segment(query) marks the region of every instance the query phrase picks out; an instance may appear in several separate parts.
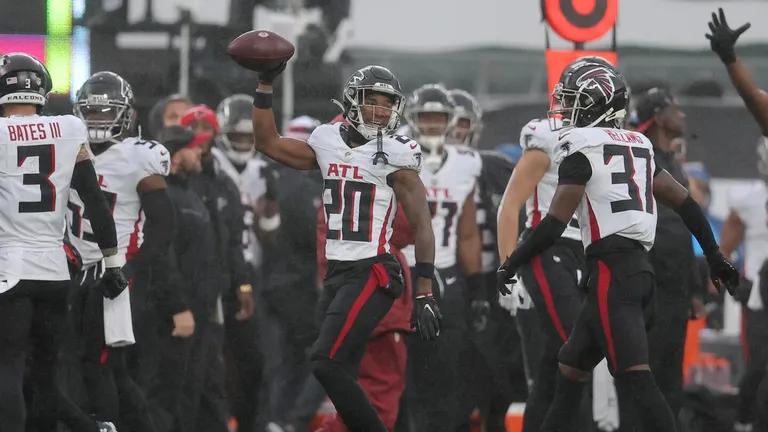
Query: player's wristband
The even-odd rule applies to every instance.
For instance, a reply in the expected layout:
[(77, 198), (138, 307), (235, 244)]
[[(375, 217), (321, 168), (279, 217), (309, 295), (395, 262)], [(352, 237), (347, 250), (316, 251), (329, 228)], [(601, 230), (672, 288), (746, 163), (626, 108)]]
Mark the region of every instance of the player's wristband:
[(420, 277), (430, 279), (434, 278), (435, 268), (432, 263), (417, 262), (414, 267), (414, 273), (416, 277)]
[(254, 100), (253, 103), (253, 107), (261, 109), (271, 109), (273, 105), (273, 94), (271, 91), (267, 92), (257, 89), (253, 95)]
[(126, 261), (124, 254), (115, 254), (105, 257), (104, 258), (104, 263), (106, 268), (121, 268), (125, 265)]

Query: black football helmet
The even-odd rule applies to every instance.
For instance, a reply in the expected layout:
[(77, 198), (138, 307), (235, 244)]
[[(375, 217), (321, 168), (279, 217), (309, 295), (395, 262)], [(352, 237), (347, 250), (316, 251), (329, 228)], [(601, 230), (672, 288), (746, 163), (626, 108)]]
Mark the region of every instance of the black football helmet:
[[(406, 113), (411, 135), (423, 148), (430, 152), (434, 152), (445, 144), (453, 131), (456, 120), (456, 103), (442, 84), (426, 84), (415, 90), (410, 96)], [(420, 119), (420, 115), (426, 113), (437, 113), (444, 114), (446, 118), (446, 123), (444, 128), (439, 125), (424, 124)]]
[(52, 88), (51, 78), (45, 66), (38, 60), (32, 56), (24, 53), (15, 52), (2, 55), (0, 59), (0, 106), (6, 104), (28, 104), (37, 105), (37, 112), (40, 113), (47, 101), (47, 97)]
[[(568, 127), (597, 127), (602, 126), (619, 128), (623, 127), (629, 103), (630, 93), (624, 77), (612, 66), (604, 64), (591, 62), (587, 60), (578, 60), (565, 69), (553, 92), (549, 112), (550, 126), (552, 130), (556, 130)], [(554, 124), (557, 119), (562, 121), (561, 125)]]
[[(464, 90), (458, 89), (454, 89), (447, 92), (456, 105), (456, 110), (455, 114), (456, 120), (456, 127), (451, 135), (455, 143), (473, 146), (477, 146), (483, 126), (482, 119), (482, 109), (477, 101), (471, 94)], [(459, 122), (463, 119), (468, 120), (469, 124), (468, 130), (464, 131), (460, 129)]]
[(221, 133), (217, 141), (228, 158), (236, 165), (245, 165), (255, 154), (255, 150), (253, 134), (253, 128), (251, 116), (253, 108), (253, 97), (245, 94), (235, 94), (222, 100), (217, 107), (217, 118), (221, 129)]
[[(391, 71), (381, 66), (371, 65), (358, 70), (348, 79), (344, 87), (341, 102), (334, 100), (342, 109), (344, 117), (365, 139), (371, 140), (377, 137), (379, 131), (384, 135), (390, 135), (396, 131), (401, 120), (405, 106), (405, 101), (399, 81)], [(366, 106), (366, 95), (369, 92), (379, 93), (391, 96), (392, 100), (392, 107), (370, 106), (373, 110), (385, 109), (390, 111), (389, 120), (383, 125), (365, 122), (362, 109)]]
[(73, 111), (76, 116), (84, 120), (88, 129), (90, 143), (98, 143), (113, 142), (125, 137), (132, 131), (137, 117), (134, 108), (134, 95), (130, 84), (120, 76), (112, 72), (102, 71), (94, 74), (81, 86), (77, 93)]

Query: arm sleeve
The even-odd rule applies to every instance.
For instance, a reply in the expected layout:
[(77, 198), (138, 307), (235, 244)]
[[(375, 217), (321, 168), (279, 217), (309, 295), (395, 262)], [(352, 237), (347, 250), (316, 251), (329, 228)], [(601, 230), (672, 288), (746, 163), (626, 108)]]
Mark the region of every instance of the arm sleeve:
[(558, 220), (551, 215), (547, 215), (536, 228), (532, 231), (530, 236), (519, 244), (519, 245), (507, 260), (506, 264), (516, 270), (522, 265), (541, 253), (555, 242), (562, 234), (566, 228), (566, 224)]
[(583, 153), (577, 152), (564, 158), (559, 167), (558, 173), (559, 177), (559, 184), (566, 185), (585, 185), (591, 177), (592, 173), (591, 165), (587, 157)]
[(94, 167), (91, 160), (86, 159), (75, 164), (71, 184), (73, 188), (77, 191), (89, 213), (89, 218), (98, 244), (104, 256), (114, 255), (117, 251), (117, 240), (116, 231), (111, 209), (110, 209), (98, 183)]
[(687, 227), (697, 240), (702, 248), (704, 254), (708, 257), (715, 255), (720, 251), (709, 223), (699, 205), (688, 195), (684, 202), (677, 208), (674, 209), (680, 216)]
[(140, 194), (141, 205), (146, 217), (143, 229), (143, 242), (138, 252), (131, 262), (136, 268), (149, 267), (152, 271), (154, 281), (166, 281), (167, 253), (176, 224), (174, 208), (164, 188)]
[(165, 268), (161, 269), (168, 275), (160, 281), (152, 279), (152, 284), (155, 297), (159, 311), (165, 316), (172, 316), (186, 310), (191, 310), (191, 306), (184, 290), (184, 283), (178, 265), (178, 260), (175, 247), (173, 244), (167, 249), (167, 260), (165, 260)]

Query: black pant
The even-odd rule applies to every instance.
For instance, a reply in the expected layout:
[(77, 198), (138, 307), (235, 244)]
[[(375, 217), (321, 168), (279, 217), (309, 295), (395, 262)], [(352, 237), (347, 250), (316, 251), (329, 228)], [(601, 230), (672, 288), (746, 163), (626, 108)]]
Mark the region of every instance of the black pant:
[(129, 374), (126, 361), (127, 349), (107, 347), (104, 338), (104, 321), (103, 296), (95, 287), (105, 269), (101, 262), (79, 272), (74, 276), (69, 297), (70, 307), (70, 318), (74, 331), (80, 363), (80, 368), (87, 395), (86, 411), (100, 420), (113, 422), (125, 431), (155, 431), (149, 416), (146, 398), (141, 390)]
[(555, 244), (521, 268), (519, 272), (526, 290), (530, 296), (539, 319), (540, 327), (544, 333), (542, 338), (536, 340), (538, 357), (531, 357), (527, 360), (537, 364), (532, 369), (536, 369), (536, 374), (531, 376), (532, 380), (531, 391), (528, 397), (524, 417), (524, 431), (538, 431), (554, 395), (558, 364), (557, 354), (560, 348), (567, 339), (571, 331), (582, 304), (583, 292), (579, 287), (580, 277), (584, 272), (584, 254), (581, 242), (569, 239), (559, 239)]
[(433, 293), (439, 305), (443, 317), (439, 337), (433, 341), (425, 341), (415, 334), (411, 335), (408, 340), (407, 410), (411, 418), (412, 430), (428, 432), (437, 431), (452, 431), (465, 422), (466, 402), (469, 397), (462, 368), (467, 366), (466, 348), (468, 341), (466, 304), (464, 294), (465, 281), (457, 274), (456, 266), (438, 270), (437, 290), (433, 288)]
[[(30, 378), (33, 392), (33, 401), (28, 423), (29, 429), (41, 432), (54, 431), (62, 408), (74, 405), (58, 389), (57, 374), (60, 345), (66, 324), (66, 299), (69, 281), (46, 281), (22, 280), (13, 288), (0, 295), (0, 426), (3, 432), (24, 432), (27, 419), (25, 403), (23, 393), (23, 382), (27, 349), (31, 348)], [(72, 418), (67, 417), (74, 432), (95, 432), (96, 423), (75, 409)]]
[(684, 399), (683, 386), (683, 364), (684, 348), (691, 305), (687, 290), (687, 286), (690, 273), (689, 268), (680, 268), (680, 264), (671, 259), (663, 260), (665, 254), (658, 252), (651, 254), (651, 262), (654, 267), (656, 288), (654, 295), (651, 325), (648, 332), (648, 338), (651, 369), (658, 385), (668, 402), (676, 419)]
[(328, 272), (319, 304), (320, 309), (324, 315), (317, 340), (312, 349), (312, 366), (314, 375), (323, 386), (345, 425), (353, 432), (385, 432), (386, 428), (356, 381), (358, 368), (364, 354), (367, 341), (374, 329), (389, 310), (393, 302), (402, 292), (403, 283), (399, 265), (393, 256), (387, 254), (372, 258), (353, 262), (328, 261)]
[(237, 310), (236, 302), (225, 304), (225, 322), (224, 355), (226, 370), (227, 389), (232, 412), (238, 423), (238, 430), (245, 432), (254, 432), (257, 411), (259, 390), (261, 386), (262, 370), (262, 357), (258, 344), (258, 327), (257, 318), (253, 317), (246, 321), (237, 321), (234, 316)]
[(756, 430), (764, 430), (768, 425), (768, 414), (765, 409), (757, 405), (758, 389), (762, 386), (766, 376), (766, 367), (768, 367), (768, 311), (743, 308), (745, 314), (746, 338), (748, 353), (746, 364), (746, 370), (739, 384), (739, 395), (738, 420), (742, 423), (756, 423)]

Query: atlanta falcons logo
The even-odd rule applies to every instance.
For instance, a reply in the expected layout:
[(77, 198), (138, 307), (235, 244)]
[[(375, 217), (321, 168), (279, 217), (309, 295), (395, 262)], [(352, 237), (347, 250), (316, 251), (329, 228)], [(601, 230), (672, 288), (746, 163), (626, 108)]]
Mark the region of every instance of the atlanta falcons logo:
[(606, 102), (611, 102), (614, 96), (615, 88), (612, 78), (615, 75), (607, 69), (602, 67), (598, 67), (588, 71), (578, 78), (576, 82), (579, 88), (596, 89), (602, 93), (606, 100)]

